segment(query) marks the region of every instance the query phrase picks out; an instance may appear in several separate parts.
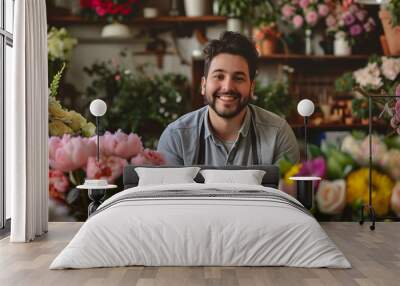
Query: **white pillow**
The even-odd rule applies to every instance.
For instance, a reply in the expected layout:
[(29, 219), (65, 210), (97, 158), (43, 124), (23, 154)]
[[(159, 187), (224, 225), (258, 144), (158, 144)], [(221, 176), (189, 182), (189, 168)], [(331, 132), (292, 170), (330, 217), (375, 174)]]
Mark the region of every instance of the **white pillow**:
[(201, 168), (197, 167), (191, 167), (169, 168), (154, 168), (138, 167), (134, 169), (138, 173), (139, 179), (138, 186), (159, 185), (172, 184), (195, 183), (194, 179)]
[(200, 170), (201, 175), (205, 178), (205, 183), (227, 183), (244, 184), (257, 185), (261, 185), (264, 176), (266, 172), (262, 170), (249, 169), (245, 170), (224, 170), (210, 169)]

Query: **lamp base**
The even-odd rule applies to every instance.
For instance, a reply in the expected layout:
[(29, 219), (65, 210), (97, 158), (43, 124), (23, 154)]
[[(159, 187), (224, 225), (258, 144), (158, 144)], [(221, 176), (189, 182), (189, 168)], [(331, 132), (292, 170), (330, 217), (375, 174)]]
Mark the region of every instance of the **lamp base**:
[(90, 189), (88, 190), (88, 194), (89, 198), (93, 201), (89, 204), (88, 209), (88, 217), (90, 217), (97, 209), (101, 204), (103, 199), (104, 199), (106, 193), (106, 189)]
[(304, 206), (306, 208), (310, 210), (313, 206), (314, 196), (313, 197), (314, 192), (313, 185), (314, 182), (310, 180), (310, 181), (297, 180), (297, 198)]
[(364, 221), (364, 209), (367, 208), (368, 210), (368, 214), (370, 219), (372, 223), (370, 226), (370, 230), (375, 230), (375, 226), (376, 218), (375, 211), (372, 205), (364, 205), (364, 203), (361, 207), (361, 214), (359, 224), (362, 225), (363, 225)]

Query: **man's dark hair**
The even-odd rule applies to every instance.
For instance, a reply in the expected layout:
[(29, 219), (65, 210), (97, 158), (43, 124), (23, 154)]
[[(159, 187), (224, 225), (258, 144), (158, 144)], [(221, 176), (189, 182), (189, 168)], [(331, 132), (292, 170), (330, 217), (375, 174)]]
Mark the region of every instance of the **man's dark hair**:
[(207, 77), (210, 65), (213, 58), (219, 54), (224, 53), (242, 56), (248, 63), (250, 79), (253, 81), (255, 77), (257, 68), (258, 58), (258, 53), (252, 41), (243, 35), (239, 33), (227, 31), (221, 34), (219, 40), (211, 40), (203, 50), (205, 57), (204, 75)]

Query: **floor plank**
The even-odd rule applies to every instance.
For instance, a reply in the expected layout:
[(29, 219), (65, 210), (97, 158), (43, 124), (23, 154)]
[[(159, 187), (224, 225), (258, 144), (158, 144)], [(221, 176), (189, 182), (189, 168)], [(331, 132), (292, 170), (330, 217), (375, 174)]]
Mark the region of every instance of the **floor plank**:
[(280, 267), (146, 267), (142, 266), (77, 270), (64, 270), (50, 271), (48, 268), (51, 262), (66, 245), (80, 228), (82, 223), (65, 222), (49, 223), (49, 233), (30, 243), (10, 243), (8, 238), (0, 239), (0, 285), (4, 286), (13, 285), (54, 285), (61, 286), (82, 285), (86, 286), (95, 285), (175, 286), (187, 285), (200, 286), (214, 286), (218, 285), (241, 286), (292, 285), (318, 286), (323, 285), (365, 285), (388, 286), (400, 285), (398, 274), (400, 270), (400, 222), (379, 222), (375, 231), (370, 231), (368, 224), (361, 226), (354, 222), (325, 222), (321, 224), (330, 237), (343, 252), (352, 264), (353, 269), (315, 269)]

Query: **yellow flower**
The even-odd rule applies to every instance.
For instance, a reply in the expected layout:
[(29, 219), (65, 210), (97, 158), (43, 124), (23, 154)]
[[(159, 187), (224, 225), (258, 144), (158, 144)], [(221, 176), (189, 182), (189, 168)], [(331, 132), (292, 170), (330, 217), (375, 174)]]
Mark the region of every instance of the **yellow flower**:
[(89, 122), (83, 126), (81, 132), (82, 130), (82, 135), (85, 137), (90, 137), (94, 135), (96, 131), (96, 127), (93, 123)]
[(68, 114), (68, 118), (70, 121), (69, 126), (76, 132), (80, 130), (86, 123), (86, 119), (80, 114), (75, 111), (69, 111)]
[(50, 136), (61, 136), (64, 134), (73, 134), (73, 130), (61, 121), (57, 120), (52, 120), (54, 121), (49, 122), (49, 130)]
[(297, 165), (293, 165), (286, 173), (284, 177), (285, 182), (287, 185), (291, 185), (295, 182), (294, 181), (289, 179), (291, 177), (297, 175), (300, 170), (302, 166), (302, 164), (295, 164)]
[[(390, 177), (375, 170), (372, 170), (372, 204), (377, 215), (379, 216), (383, 216), (387, 214), (389, 210), (390, 200), (391, 194), (394, 184)], [(368, 203), (369, 199), (369, 168), (361, 168), (361, 169), (351, 172), (347, 178), (347, 203), (352, 204), (356, 203), (358, 199), (362, 200), (364, 204)]]
[(61, 119), (66, 117), (67, 115), (68, 117), (68, 112), (63, 109), (60, 103), (51, 96), (49, 96), (49, 105), (48, 109), (49, 113), (49, 117), (52, 118)]

